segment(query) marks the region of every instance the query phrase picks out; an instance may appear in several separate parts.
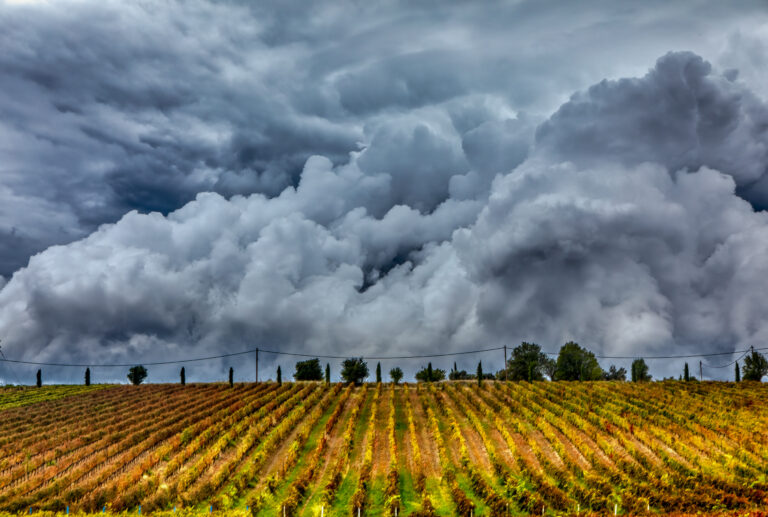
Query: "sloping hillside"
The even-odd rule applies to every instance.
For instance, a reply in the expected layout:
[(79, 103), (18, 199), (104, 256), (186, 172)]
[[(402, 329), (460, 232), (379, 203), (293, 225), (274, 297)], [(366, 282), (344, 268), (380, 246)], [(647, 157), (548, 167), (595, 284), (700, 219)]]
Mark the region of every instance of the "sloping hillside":
[(458, 383), (396, 386), (371, 384), (360, 387), (314, 383), (211, 384), (123, 386), (86, 390), (58, 386), (24, 391), (27, 403), (17, 408), (18, 391), (0, 388), (0, 510), (23, 513), (42, 510), (100, 512), (105, 508), (135, 514), (169, 510), (266, 515), (357, 515), (410, 515), (471, 515), (608, 513), (629, 514), (757, 510), (768, 507), (768, 389), (759, 383), (658, 382), (524, 383), (486, 382), (482, 385)]

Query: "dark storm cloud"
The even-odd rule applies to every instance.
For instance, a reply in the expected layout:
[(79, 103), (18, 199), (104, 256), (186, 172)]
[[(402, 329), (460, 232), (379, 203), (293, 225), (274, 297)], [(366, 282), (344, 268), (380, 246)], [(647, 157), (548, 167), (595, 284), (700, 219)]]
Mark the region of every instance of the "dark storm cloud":
[[(747, 2), (741, 11), (701, 3), (684, 10), (661, 5), (645, 10), (596, 1), (593, 8), (562, 6), (555, 11), (536, 2), (488, 4), (484, 10), (461, 4), (365, 3), (216, 3), (199, 1), (133, 5), (114, 2), (4, 4), (0, 9), (0, 141), (2, 184), (9, 194), (33, 204), (45, 204), (75, 220), (62, 231), (53, 219), (28, 228), (15, 211), (0, 205), (3, 235), (13, 235), (16, 244), (0, 246), (0, 275), (7, 276), (48, 245), (72, 241), (133, 209), (168, 213), (194, 198), (197, 192), (214, 191), (226, 196), (258, 192), (273, 196), (297, 182), (306, 158), (319, 153), (339, 165), (362, 146), (368, 150), (367, 165), (385, 173), (375, 158), (403, 142), (408, 131), (412, 145), (421, 134), (432, 151), (446, 150), (445, 160), (431, 165), (416, 159), (412, 174), (394, 167), (392, 204), (402, 202), (429, 211), (447, 197), (449, 177), (456, 173), (466, 178), (453, 180), (462, 195), (483, 195), (493, 173), (518, 164), (529, 137), (514, 129), (517, 143), (510, 150), (501, 145), (520, 109), (530, 112), (533, 119), (548, 115), (569, 93), (603, 77), (632, 73), (663, 52), (684, 43), (702, 51), (718, 49), (708, 36), (713, 18), (718, 20), (717, 35), (732, 26), (744, 31), (758, 23)], [(443, 127), (438, 135), (419, 111), (443, 111), (456, 123), (453, 136)], [(414, 177), (421, 187), (404, 194), (402, 181)]]
[(588, 164), (612, 158), (630, 166), (649, 161), (663, 164), (673, 171), (684, 168), (692, 171), (704, 165), (732, 175), (743, 197), (761, 207), (768, 205), (768, 188), (765, 177), (768, 172), (768, 106), (753, 95), (751, 91), (721, 75), (713, 73), (711, 65), (699, 56), (689, 52), (669, 53), (658, 60), (655, 66), (644, 78), (602, 82), (574, 96), (537, 130), (536, 143), (543, 153), (563, 159)]
[[(756, 27), (766, 18), (745, 2), (741, 10), (702, 4), (641, 9), (600, 2), (554, 11), (537, 2), (505, 3), (491, 8), (403, 3), (250, 4), (191, 2), (152, 4), (38, 4), (0, 8), (0, 275), (0, 316), (0, 338), (9, 357), (123, 362), (236, 351), (255, 345), (347, 355), (417, 353), (535, 340), (551, 350), (571, 338), (604, 353), (634, 355), (669, 351), (729, 351), (768, 338), (761, 285), (768, 234), (765, 214), (752, 209), (768, 201), (762, 186), (766, 162), (766, 108), (755, 65), (766, 48)], [(676, 373), (679, 365), (651, 365), (656, 375)], [(208, 377), (219, 375), (223, 364), (200, 366)]]

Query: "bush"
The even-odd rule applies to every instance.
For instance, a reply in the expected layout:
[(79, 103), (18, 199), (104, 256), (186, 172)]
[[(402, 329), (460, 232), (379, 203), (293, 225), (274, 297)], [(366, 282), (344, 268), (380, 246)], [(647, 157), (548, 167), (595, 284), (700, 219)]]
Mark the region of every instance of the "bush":
[(437, 382), (441, 381), (445, 379), (445, 370), (437, 368), (433, 369), (430, 361), (427, 367), (422, 369), (416, 373), (415, 377), (417, 381), (424, 382)]

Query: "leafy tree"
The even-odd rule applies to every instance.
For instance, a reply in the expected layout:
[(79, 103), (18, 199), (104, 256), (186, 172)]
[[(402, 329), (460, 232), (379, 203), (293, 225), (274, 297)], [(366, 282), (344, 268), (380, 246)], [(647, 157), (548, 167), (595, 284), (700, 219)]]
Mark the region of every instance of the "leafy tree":
[(381, 366), (380, 362), (378, 362), (376, 368), (376, 381), (377, 383), (381, 383), (382, 381), (381, 370)]
[(325, 373), (325, 380), (326, 384), (330, 384), (330, 367), (329, 363), (326, 364)]
[(614, 381), (612, 380), (619, 381), (626, 381), (626, 376), (627, 372), (625, 368), (621, 367), (622, 368), (617, 369), (615, 365), (611, 365), (608, 371), (604, 372), (603, 377), (605, 380)]
[(454, 368), (449, 374), (449, 380), (470, 380), (473, 376), (464, 370), (460, 371), (456, 369), (455, 362), (454, 364)]
[(147, 376), (147, 372), (146, 368), (141, 365), (137, 365), (130, 368), (127, 376), (130, 381), (133, 385), (140, 385), (144, 380)]
[(735, 382), (740, 382), (741, 380), (740, 370), (738, 362), (738, 360), (735, 364)]
[(86, 368), (85, 375), (85, 386), (90, 386), (91, 382), (91, 376), (90, 369), (88, 368)]
[(545, 354), (541, 352), (541, 347), (534, 343), (523, 342), (522, 344), (514, 348), (510, 358), (507, 362), (507, 374), (509, 380), (518, 381), (539, 381), (544, 380), (545, 367), (549, 358)]
[(229, 376), (228, 378), (230, 387), (233, 387), (233, 369), (231, 366), (229, 369)]
[(185, 367), (182, 367), (180, 371), (180, 384), (185, 386), (186, 382)]
[(36, 385), (37, 387), (41, 387), (42, 385), (41, 369), (38, 369), (36, 376)]
[(632, 382), (644, 382), (652, 380), (648, 367), (643, 358), (633, 360), (631, 367), (631, 376)]
[(347, 383), (352, 383), (359, 385), (368, 377), (369, 373), (367, 363), (361, 358), (352, 358), (343, 360), (341, 374), (341, 378)]
[(477, 377), (478, 386), (481, 386), (482, 384), (483, 377), (482, 362), (478, 362), (476, 377)]
[(432, 369), (431, 361), (426, 368), (423, 368), (416, 373), (415, 377), (417, 381), (424, 382), (437, 382), (441, 381), (445, 379), (445, 370), (443, 370), (438, 368)]
[(593, 353), (581, 347), (576, 342), (569, 342), (562, 346), (557, 359), (555, 371), (555, 379), (560, 380), (579, 380), (583, 381), (600, 380), (603, 376), (603, 372), (596, 359)]
[(686, 382), (690, 381), (690, 376), (688, 363), (686, 362), (684, 366), (684, 372), (683, 377)]
[(298, 381), (319, 381), (323, 379), (323, 373), (318, 358), (297, 362), (295, 368), (294, 379)]
[(389, 374), (393, 382), (396, 386), (403, 377), (403, 372), (400, 367), (395, 367), (390, 370)]
[(277, 381), (278, 385), (281, 385), (282, 383), (282, 377), (281, 368), (278, 364), (277, 371)]
[(747, 355), (744, 360), (744, 364), (742, 367), (742, 377), (744, 380), (757, 381), (761, 381), (762, 377), (768, 374), (768, 360), (761, 354), (753, 350), (751, 354)]

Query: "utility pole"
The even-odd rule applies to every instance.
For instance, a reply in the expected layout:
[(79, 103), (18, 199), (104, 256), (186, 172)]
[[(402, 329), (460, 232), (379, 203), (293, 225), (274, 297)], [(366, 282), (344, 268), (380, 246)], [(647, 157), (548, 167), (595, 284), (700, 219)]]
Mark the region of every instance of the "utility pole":
[(702, 361), (699, 361), (700, 369), (700, 382), (703, 381), (703, 374)]
[(508, 381), (508, 376), (507, 357), (507, 347), (508, 346), (504, 345), (504, 365), (505, 381)]
[(258, 372), (259, 374), (259, 365), (258, 367), (259, 361), (259, 350), (260, 349), (256, 348), (255, 353), (255, 382), (259, 383), (258, 382), (259, 378)]

